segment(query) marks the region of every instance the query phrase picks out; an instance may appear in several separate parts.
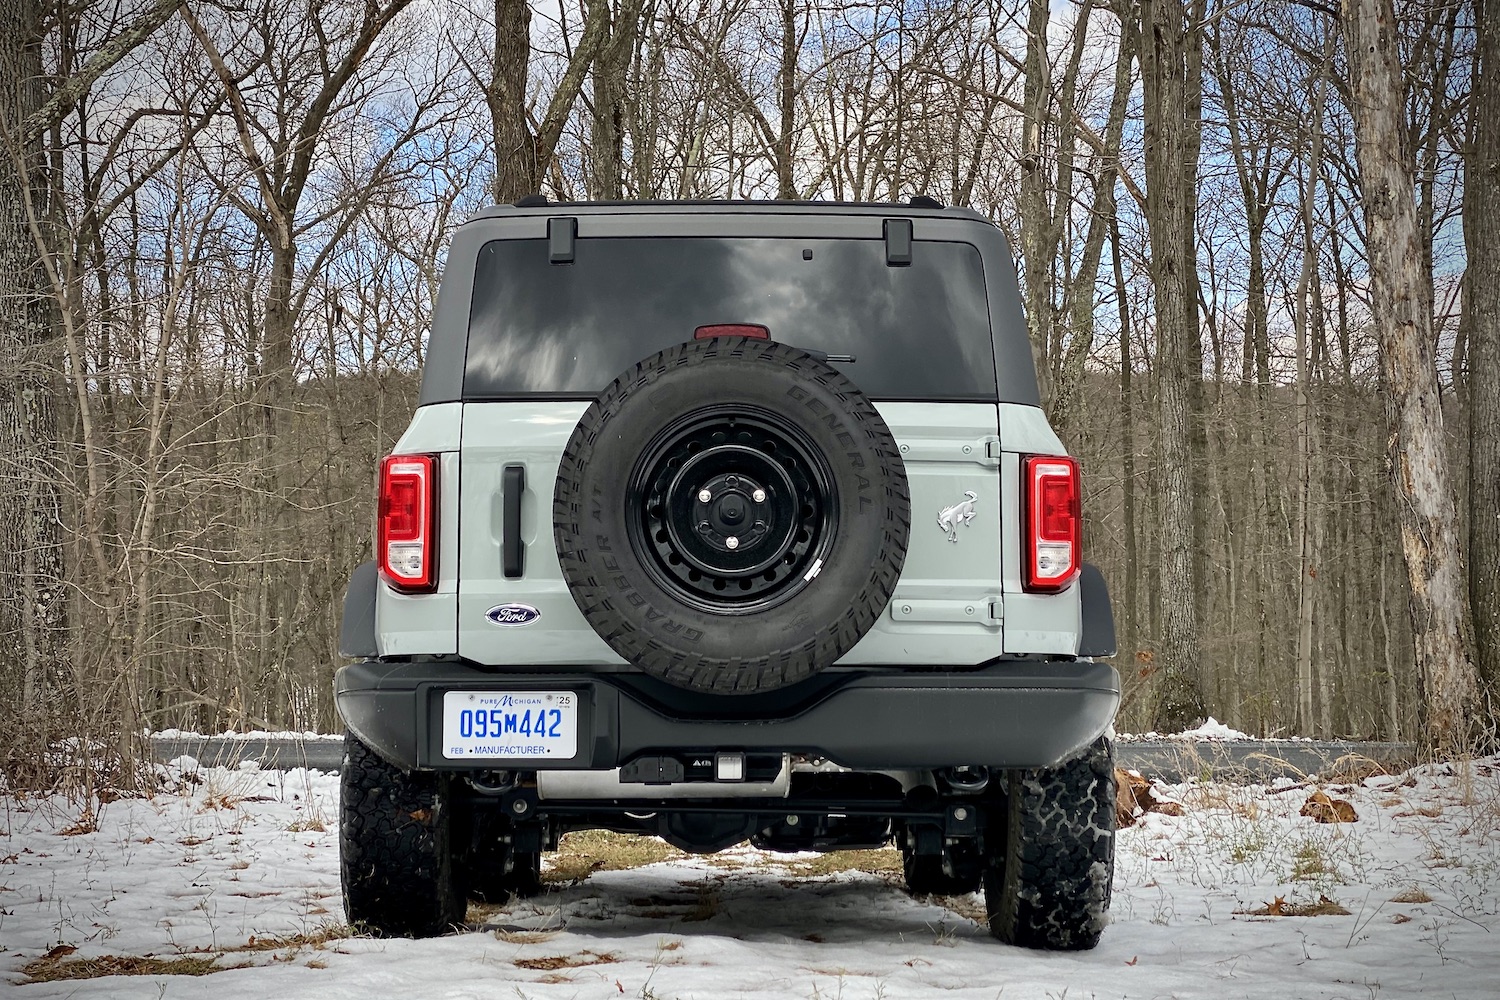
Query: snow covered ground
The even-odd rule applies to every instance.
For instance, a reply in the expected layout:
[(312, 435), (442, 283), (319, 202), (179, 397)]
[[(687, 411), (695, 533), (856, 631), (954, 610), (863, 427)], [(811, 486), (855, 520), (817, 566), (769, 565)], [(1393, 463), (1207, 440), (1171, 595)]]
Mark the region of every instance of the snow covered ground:
[[(1182, 803), (1182, 816), (1149, 813), (1120, 836), (1112, 923), (1097, 951), (1044, 955), (999, 945), (973, 919), (983, 914), (979, 897), (920, 901), (905, 895), (891, 870), (819, 872), (811, 855), (775, 856), (743, 848), (712, 858), (672, 857), (634, 870), (599, 871), (538, 898), (480, 914), (462, 934), (421, 942), (344, 937), (338, 883), (337, 776), (307, 771), (173, 770), (179, 790), (147, 800), (117, 799), (91, 824), (60, 799), (0, 798), (0, 995), (28, 1000), (57, 997), (376, 1000), (454, 998), (912, 998), (1308, 998), (1500, 998), (1500, 760), (1325, 788), (1358, 811), (1354, 824), (1319, 824), (1298, 813), (1312, 789), (1186, 785), (1156, 789), (1156, 797)], [(890, 865), (890, 852), (870, 852), (853, 859), (868, 869)], [(1346, 915), (1278, 916), (1302, 906), (1351, 911)], [(145, 974), (67, 980), (59, 975), (112, 970)], [(589, 859), (573, 856), (561, 862), (580, 875)]]

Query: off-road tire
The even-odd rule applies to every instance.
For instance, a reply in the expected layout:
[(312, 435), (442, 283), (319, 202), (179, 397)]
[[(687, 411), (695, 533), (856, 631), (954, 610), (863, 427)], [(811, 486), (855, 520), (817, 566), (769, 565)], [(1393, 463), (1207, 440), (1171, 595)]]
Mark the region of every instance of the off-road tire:
[(971, 845), (952, 845), (948, 850), (956, 852), (951, 859), (952, 875), (944, 871), (942, 855), (917, 855), (903, 849), (903, 870), (907, 889), (914, 896), (938, 895), (951, 896), (968, 894), (979, 890), (983, 876), (983, 860)]
[(346, 733), (341, 782), (340, 829), (341, 875), (349, 924), (392, 937), (428, 937), (443, 934), (462, 921), (467, 908), (456, 877), (450, 841), (451, 818), (447, 776), (431, 772), (404, 772), (383, 759), (351, 733)]
[(1030, 948), (1056, 950), (1086, 950), (1096, 947), (1107, 919), (1114, 863), (1115, 817), (1115, 787), (1112, 744), (1102, 737), (1077, 758), (1055, 768), (1020, 771), (1010, 773), (1003, 809), (996, 811), (997, 828), (986, 837), (987, 866), (984, 886), (991, 934), (1005, 942)]
[[(769, 341), (725, 337), (692, 342), (666, 349), (620, 375), (586, 410), (564, 449), (554, 492), (554, 537), (564, 580), (588, 623), (618, 654), (647, 673), (679, 687), (709, 693), (738, 694), (774, 690), (803, 680), (842, 657), (873, 626), (887, 607), (904, 563), (911, 518), (904, 464), (889, 429), (874, 406), (847, 377), (807, 351)], [(789, 445), (772, 456), (793, 454), (831, 488), (812, 502), (833, 519), (810, 533), (831, 540), (816, 565), (773, 565), (765, 577), (780, 580), (761, 606), (730, 607), (735, 593), (699, 598), (673, 580), (652, 545), (665, 544), (669, 531), (642, 532), (630, 505), (642, 503), (644, 469), (670, 467), (668, 442), (698, 419), (761, 421), (756, 435), (785, 433)], [(762, 586), (754, 574), (731, 583)], [(672, 507), (670, 496), (650, 509)]]

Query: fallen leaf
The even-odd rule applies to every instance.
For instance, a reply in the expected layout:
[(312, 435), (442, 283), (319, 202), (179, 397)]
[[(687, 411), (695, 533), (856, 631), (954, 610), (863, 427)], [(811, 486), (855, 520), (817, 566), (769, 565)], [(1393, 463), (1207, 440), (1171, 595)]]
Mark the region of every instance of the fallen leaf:
[(1129, 960), (1124, 963), (1128, 966), (1135, 966), (1138, 962), (1138, 956), (1134, 956)]
[(1149, 796), (1149, 782), (1137, 772), (1116, 767), (1115, 771), (1116, 785), (1116, 802), (1115, 807), (1117, 828), (1125, 828), (1131, 826), (1139, 814), (1145, 810), (1139, 798), (1143, 795)]
[(1313, 793), (1300, 809), (1300, 815), (1310, 817), (1320, 823), (1349, 823), (1356, 822), (1358, 818), (1353, 806), (1346, 800), (1331, 798), (1324, 792), (1319, 791)]
[(1278, 896), (1273, 901), (1255, 910), (1243, 910), (1234, 912), (1244, 915), (1283, 917), (1304, 917), (1342, 915), (1349, 915), (1350, 911), (1325, 895), (1321, 895), (1316, 902), (1289, 904), (1284, 897)]
[(54, 961), (75, 953), (79, 949), (75, 946), (65, 944), (56, 946), (45, 953), (42, 957), (42, 961)]
[(1184, 808), (1180, 803), (1159, 799), (1154, 794), (1151, 781), (1136, 771), (1116, 767), (1115, 774), (1117, 788), (1116, 795), (1116, 813), (1117, 829), (1131, 826), (1139, 816), (1147, 812), (1154, 812), (1174, 816), (1184, 816)]
[(1393, 917), (1393, 923), (1402, 924), (1410, 921), (1413, 919), (1409, 915), (1403, 914), (1398, 914)]

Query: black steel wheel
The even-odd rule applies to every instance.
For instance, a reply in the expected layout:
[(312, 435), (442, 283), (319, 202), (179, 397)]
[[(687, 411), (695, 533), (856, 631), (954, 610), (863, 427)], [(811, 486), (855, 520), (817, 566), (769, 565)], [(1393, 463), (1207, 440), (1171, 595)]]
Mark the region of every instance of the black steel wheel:
[(811, 582), (810, 568), (825, 562), (838, 526), (838, 493), (826, 461), (796, 426), (774, 414), (720, 404), (686, 416), (668, 427), (637, 464), (627, 498), (626, 525), (632, 545), (655, 582), (689, 605), (714, 614), (744, 614), (769, 608), (794, 596)]
[(700, 691), (744, 693), (775, 689), (805, 679), (840, 658), (867, 632), (887, 606), (904, 562), (910, 516), (905, 470), (890, 432), (872, 403), (842, 374), (806, 351), (766, 341), (720, 338), (672, 347), (622, 373), (586, 411), (565, 448), (554, 494), (554, 535), (563, 575), (580, 610), (599, 635), (626, 660), (670, 683)]

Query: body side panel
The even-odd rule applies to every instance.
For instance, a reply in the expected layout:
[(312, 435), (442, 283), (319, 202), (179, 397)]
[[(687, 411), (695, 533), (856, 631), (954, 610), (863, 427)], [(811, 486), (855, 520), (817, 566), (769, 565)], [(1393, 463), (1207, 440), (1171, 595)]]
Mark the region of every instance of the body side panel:
[(459, 453), (461, 405), (452, 403), (418, 407), (408, 428), (392, 449), (395, 454), (438, 454), (439, 460), (438, 505), (439, 539), (437, 556), (438, 584), (436, 593), (414, 595), (400, 594), (381, 581), (376, 588), (375, 623), (377, 649), (382, 656), (451, 654), (457, 651), (457, 594), (460, 566), (458, 556), (459, 526)]
[(1040, 407), (1001, 403), (998, 408), (998, 425), (1003, 458), (1001, 466), (1004, 515), (1010, 528), (1004, 532), (1005, 652), (1011, 654), (1077, 655), (1082, 629), (1080, 587), (1076, 582), (1059, 594), (1027, 594), (1022, 589), (1022, 551), (1024, 524), (1022, 515), (1023, 487), (1021, 472), (1021, 455), (1065, 455), (1066, 451)]

